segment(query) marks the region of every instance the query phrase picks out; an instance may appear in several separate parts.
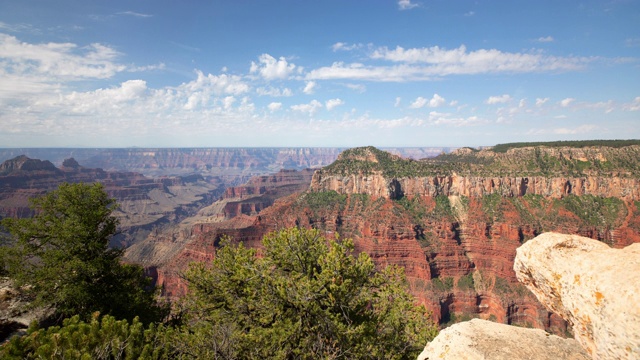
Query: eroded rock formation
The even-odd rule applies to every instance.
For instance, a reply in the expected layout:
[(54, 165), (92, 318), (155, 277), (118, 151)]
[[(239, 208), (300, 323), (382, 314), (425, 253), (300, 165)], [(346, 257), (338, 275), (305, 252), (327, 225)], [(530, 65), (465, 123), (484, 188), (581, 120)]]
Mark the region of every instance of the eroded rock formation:
[(525, 359), (530, 360), (584, 360), (591, 359), (575, 340), (562, 338), (555, 335), (551, 335), (539, 329), (530, 329), (512, 326), (478, 319), (455, 324), (441, 331), (437, 337), (425, 347), (417, 360), (458, 360), (462, 359), (471, 360), (482, 360), (486, 359), (499, 360)]
[[(162, 249), (161, 261), (151, 261), (166, 294), (179, 297), (186, 288), (177, 275), (189, 262), (214, 258), (217, 241), (225, 234), (259, 249), (263, 234), (283, 227), (300, 226), (322, 229), (329, 236), (336, 233), (353, 239), (357, 250), (368, 252), (379, 267), (393, 264), (404, 267), (413, 294), (433, 312), (434, 319), (442, 323), (451, 323), (474, 317), (505, 323), (540, 328), (556, 334), (567, 335), (567, 322), (547, 309), (523, 286), (518, 283), (512, 266), (517, 247), (546, 230), (589, 236), (619, 248), (640, 240), (640, 213), (631, 197), (620, 197), (622, 180), (629, 181), (629, 195), (638, 190), (633, 175), (607, 175), (594, 170), (589, 176), (605, 179), (595, 188), (607, 197), (584, 194), (578, 195), (562, 181), (549, 181), (567, 177), (558, 172), (534, 181), (533, 188), (546, 190), (539, 193), (522, 189), (522, 182), (512, 190), (512, 186), (495, 186), (484, 192), (485, 184), (498, 183), (497, 177), (477, 175), (487, 171), (480, 168), (468, 173), (462, 180), (444, 170), (455, 168), (464, 170), (464, 164), (428, 164), (426, 170), (392, 155), (382, 154), (365, 147), (340, 156), (340, 160), (315, 174), (310, 191), (281, 198), (268, 208), (243, 210), (236, 202), (230, 212), (225, 199), (200, 212), (206, 217), (191, 218), (181, 224), (180, 231), (153, 236), (131, 249), (132, 258), (143, 258), (138, 254), (153, 253), (153, 249)], [(263, 191), (263, 179), (247, 187), (228, 189), (227, 196), (248, 198)], [(439, 179), (432, 191), (413, 191), (409, 183), (434, 184), (433, 179)], [(608, 157), (580, 153), (588, 159), (615, 159), (605, 151)], [(336, 187), (323, 187), (341, 177), (353, 180), (335, 182)], [(507, 173), (502, 179), (519, 179), (528, 178)], [(442, 175), (418, 175), (434, 171), (444, 169)], [(411, 174), (412, 170), (417, 175), (397, 177), (388, 173)], [(620, 174), (624, 168), (608, 167)], [(229, 219), (233, 213), (241, 215), (233, 221)]]
[(526, 243), (517, 250), (514, 266), (518, 280), (528, 287), (548, 309), (560, 315), (571, 323), (576, 340), (596, 359), (640, 359), (640, 244), (634, 244), (622, 249), (613, 249), (601, 242), (580, 236), (551, 233), (545, 233)]

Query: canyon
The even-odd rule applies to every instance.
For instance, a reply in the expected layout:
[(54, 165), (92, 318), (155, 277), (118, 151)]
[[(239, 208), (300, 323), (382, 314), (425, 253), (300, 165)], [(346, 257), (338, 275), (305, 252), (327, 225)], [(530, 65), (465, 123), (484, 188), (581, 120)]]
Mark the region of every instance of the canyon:
[[(179, 298), (187, 289), (180, 275), (192, 261), (206, 261), (212, 259), (222, 237), (227, 236), (248, 246), (259, 248), (261, 239), (268, 232), (285, 227), (300, 226), (320, 229), (328, 236), (338, 235), (354, 239), (356, 250), (367, 252), (379, 267), (394, 265), (404, 268), (412, 294), (432, 311), (433, 319), (444, 325), (475, 317), (503, 323), (540, 328), (566, 337), (571, 331), (564, 319), (544, 308), (530, 292), (517, 282), (513, 267), (516, 249), (540, 233), (551, 231), (588, 236), (618, 248), (640, 241), (640, 213), (638, 207), (638, 178), (633, 160), (640, 150), (636, 145), (617, 149), (516, 149), (505, 155), (494, 153), (493, 159), (490, 149), (472, 152), (464, 149), (432, 159), (419, 161), (407, 160), (373, 148), (360, 148), (344, 151), (333, 164), (315, 172), (308, 189), (280, 197), (270, 206), (264, 208), (228, 206), (229, 202), (246, 201), (238, 197), (255, 195), (255, 182), (229, 190), (225, 197), (197, 216), (186, 219), (170, 233), (153, 234), (127, 250), (127, 259), (145, 264), (168, 297)], [(507, 165), (494, 164), (501, 161), (509, 161)]]
[[(59, 167), (65, 159), (73, 158), (88, 168), (101, 168), (107, 171), (115, 171), (136, 172), (151, 177), (192, 174), (198, 174), (204, 177), (213, 176), (225, 178), (242, 176), (241, 184), (251, 176), (273, 173), (283, 169), (293, 169), (318, 168), (331, 164), (345, 148), (257, 148), (108, 148), (0, 148), (0, 162), (24, 155), (34, 159), (47, 160)], [(405, 157), (416, 159), (432, 157), (456, 148), (442, 147), (414, 147), (412, 148), (384, 148), (389, 152)]]
[(404, 268), (410, 290), (442, 326), (473, 318), (542, 329), (565, 337), (572, 331), (565, 320), (547, 309), (518, 281), (512, 268), (517, 248), (539, 234), (550, 231), (582, 235), (618, 248), (640, 241), (640, 145), (620, 147), (525, 147), (499, 151), (462, 148), (452, 152), (431, 148), (387, 152), (371, 147), (348, 149), (271, 149), (258, 156), (257, 149), (115, 149), (85, 150), (94, 161), (109, 170), (81, 167), (74, 160), (63, 167), (64, 160), (43, 161), (41, 170), (18, 169), (7, 162), (6, 169), (0, 168), (0, 209), (3, 216), (29, 216), (26, 199), (48, 189), (47, 177), (74, 182), (83, 177), (98, 179), (121, 206), (117, 214), (130, 228), (127, 237), (118, 239), (114, 245), (127, 247), (125, 260), (143, 265), (167, 298), (178, 299), (187, 291), (182, 275), (191, 262), (212, 260), (223, 237), (260, 249), (262, 236), (272, 231), (293, 226), (318, 228), (329, 237), (353, 238), (357, 252), (367, 252), (379, 267), (394, 265)]

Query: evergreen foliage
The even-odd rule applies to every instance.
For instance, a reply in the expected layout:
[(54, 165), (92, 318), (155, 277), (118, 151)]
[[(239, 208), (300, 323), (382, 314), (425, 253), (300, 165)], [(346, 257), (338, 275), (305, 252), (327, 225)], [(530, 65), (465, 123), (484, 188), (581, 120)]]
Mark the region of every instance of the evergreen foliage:
[(194, 264), (186, 274), (190, 289), (190, 295), (187, 305), (187, 320), (194, 332), (182, 332), (183, 342), (191, 350), (193, 358), (204, 356), (213, 357), (212, 350), (219, 349), (218, 357), (289, 359), (332, 359), (404, 359), (415, 358), (426, 343), (436, 335), (436, 329), (426, 316), (424, 307), (416, 307), (406, 289), (406, 281), (400, 268), (390, 267), (378, 272), (369, 256), (364, 253), (354, 257), (352, 240), (324, 239), (319, 231), (293, 228), (269, 234), (262, 240), (265, 248), (260, 258), (255, 249), (247, 249), (241, 244), (234, 246), (228, 243), (218, 251), (216, 258), (210, 265)]
[(526, 147), (537, 147), (541, 146), (550, 147), (568, 147), (579, 148), (599, 146), (603, 146), (617, 148), (635, 145), (640, 145), (640, 140), (584, 140), (582, 141), (563, 141), (541, 142), (532, 142), (508, 143), (495, 145), (492, 149), (495, 152), (502, 153), (506, 152), (510, 149)]
[(155, 295), (150, 286), (150, 279), (145, 276), (140, 266), (121, 263), (123, 249), (109, 248), (109, 238), (115, 234), (118, 221), (112, 214), (116, 203), (106, 193), (101, 184), (61, 184), (58, 189), (32, 201), (36, 214), (33, 218), (17, 219), (5, 219), (2, 223), (12, 235), (9, 246), (2, 248), (2, 258), (6, 272), (18, 287), (23, 286), (28, 295), (32, 296), (32, 306), (53, 308), (56, 321), (78, 314), (83, 321), (90, 319), (92, 313), (110, 314), (120, 319), (132, 319), (138, 315), (145, 323), (162, 319), (166, 309), (156, 303)]
[(78, 359), (97, 360), (118, 359), (129, 360), (138, 359), (142, 360), (163, 359), (169, 358), (170, 351), (168, 339), (170, 332), (162, 325), (158, 326), (153, 323), (146, 329), (136, 316), (130, 324), (127, 320), (117, 320), (111, 316), (105, 316), (100, 319), (96, 312), (89, 323), (83, 322), (78, 315), (64, 320), (62, 326), (53, 326), (46, 329), (40, 329), (32, 324), (26, 336), (14, 337), (6, 344), (0, 348), (0, 358), (5, 359)]

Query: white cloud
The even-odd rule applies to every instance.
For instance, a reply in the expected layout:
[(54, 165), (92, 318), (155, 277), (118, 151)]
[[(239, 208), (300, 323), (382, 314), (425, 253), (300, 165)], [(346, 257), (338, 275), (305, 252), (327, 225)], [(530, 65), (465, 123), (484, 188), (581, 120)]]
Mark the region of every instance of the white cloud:
[(441, 106), (445, 104), (446, 100), (438, 94), (434, 94), (432, 98), (428, 100), (422, 97), (418, 97), (410, 106), (410, 108), (421, 108), (425, 106), (428, 106), (433, 108)]
[(519, 102), (519, 103), (518, 107), (522, 109), (523, 108), (526, 106), (526, 101), (525, 99), (521, 99)]
[(416, 109), (424, 107), (427, 103), (429, 101), (425, 98), (423, 97), (419, 97), (411, 103), (410, 108)]
[(401, 103), (401, 97), (396, 97), (394, 104), (394, 107), (399, 107)]
[(503, 94), (505, 95), (496, 96), (492, 96), (488, 98), (485, 102), (487, 104), (495, 104), (506, 103), (512, 100), (511, 96), (507, 94)]
[(280, 110), (282, 106), (282, 103), (278, 102), (272, 102), (267, 106), (270, 111), (273, 112)]
[(640, 96), (638, 97), (636, 97), (631, 103), (626, 105), (623, 107), (625, 110), (632, 111), (640, 111)]
[(120, 54), (114, 49), (97, 43), (81, 48), (72, 43), (60, 43), (30, 44), (22, 42), (10, 35), (0, 34), (0, 73), (23, 77), (42, 83), (54, 81), (72, 81), (88, 79), (107, 79), (119, 72), (125, 71), (128, 67), (114, 62)]
[(539, 107), (543, 105), (550, 100), (549, 99), (548, 97), (546, 98), (536, 98), (535, 106)]
[(296, 65), (287, 61), (283, 56), (277, 59), (268, 54), (263, 54), (259, 56), (258, 63), (252, 61), (250, 68), (250, 73), (259, 73), (265, 80), (286, 79), (294, 72)]
[(437, 94), (434, 94), (432, 98), (432, 99), (429, 100), (429, 107), (438, 107), (446, 103), (446, 101), (444, 98)]
[(308, 115), (313, 115), (323, 107), (322, 103), (314, 99), (310, 103), (304, 104), (292, 105), (290, 108), (295, 111), (306, 113), (310, 114)]
[(124, 15), (137, 17), (142, 18), (148, 18), (153, 16), (153, 15), (135, 12), (133, 11), (123, 11), (125, 12), (120, 12), (116, 14), (119, 15)]
[(339, 51), (350, 51), (359, 49), (363, 47), (364, 45), (360, 43), (355, 44), (351, 44), (340, 42), (338, 42), (332, 45), (332, 49), (334, 52)]
[(261, 96), (282, 97), (289, 97), (293, 95), (292, 89), (286, 88), (281, 89), (269, 86), (270, 87), (262, 87), (256, 88), (256, 93)]
[(498, 73), (518, 73), (568, 71), (583, 69), (593, 59), (589, 58), (548, 56), (541, 52), (517, 53), (508, 53), (493, 49), (482, 49), (474, 51), (468, 51), (463, 45), (456, 49), (449, 50), (436, 46), (428, 48), (417, 48), (405, 49), (399, 46), (392, 50), (382, 47), (373, 50), (370, 55), (370, 59), (388, 61), (398, 64), (389, 66), (382, 65), (368, 66), (361, 63), (350, 63), (336, 62), (331, 65), (312, 70), (305, 75), (308, 80), (331, 79), (352, 79), (378, 81), (417, 81), (432, 80), (439, 77), (451, 75)]
[(243, 81), (241, 77), (236, 75), (226, 75), (228, 74), (214, 75), (210, 74), (206, 75), (200, 70), (196, 70), (197, 79), (191, 82), (180, 85), (179, 89), (186, 92), (192, 92), (200, 90), (209, 93), (217, 95), (224, 94), (228, 94), (237, 95), (245, 93), (249, 91), (249, 85)]
[(236, 100), (235, 97), (231, 96), (226, 96), (222, 101), (224, 109), (227, 110), (231, 109), (231, 108), (233, 104)]
[(554, 40), (555, 39), (551, 36), (547, 36), (545, 37), (540, 37), (535, 41), (543, 43), (553, 42)]
[(477, 116), (464, 117), (454, 116), (449, 113), (444, 113), (433, 111), (429, 112), (429, 123), (436, 125), (448, 125), (458, 127), (474, 126), (485, 123), (487, 122)]
[(465, 12), (464, 16), (470, 17), (476, 14), (475, 13), (474, 11), (470, 11), (466, 13)]
[(344, 101), (338, 98), (334, 99), (331, 99), (327, 101), (326, 100), (325, 106), (328, 111), (330, 111), (336, 107), (344, 104)]
[(573, 98), (566, 98), (560, 101), (560, 105), (563, 107), (567, 107), (576, 100)]
[(314, 93), (314, 90), (317, 84), (315, 81), (307, 81), (303, 90), (303, 94), (304, 93), (309, 95)]
[(410, 2), (412, 1), (410, 0), (399, 0), (398, 3), (399, 9), (402, 10), (406, 10), (414, 8), (419, 6), (418, 4)]
[(364, 93), (366, 90), (366, 86), (362, 84), (351, 84), (347, 83), (349, 84), (344, 84), (344, 86), (359, 93)]

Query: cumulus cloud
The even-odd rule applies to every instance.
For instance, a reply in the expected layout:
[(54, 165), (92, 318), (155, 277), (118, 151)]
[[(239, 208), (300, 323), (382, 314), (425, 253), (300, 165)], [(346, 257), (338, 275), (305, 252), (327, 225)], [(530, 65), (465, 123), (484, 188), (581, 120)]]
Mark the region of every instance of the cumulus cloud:
[(553, 42), (554, 40), (555, 39), (551, 36), (548, 36), (544, 37), (540, 37), (537, 39), (536, 40), (537, 42), (544, 43)]
[(446, 103), (446, 100), (444, 98), (437, 94), (434, 94), (432, 98), (432, 99), (429, 100), (429, 107), (437, 107), (441, 106)]
[(394, 104), (394, 107), (399, 107), (401, 103), (401, 97), (396, 97)]
[(293, 106), (289, 107), (294, 111), (296, 111), (304, 113), (308, 113), (309, 115), (313, 115), (323, 107), (322, 103), (321, 103), (315, 99), (310, 102), (306, 104), (291, 105)]
[(256, 73), (263, 77), (265, 80), (285, 79), (295, 72), (296, 65), (287, 61), (283, 56), (277, 59), (268, 54), (263, 54), (259, 56), (257, 63), (252, 61), (250, 68), (250, 73)]
[(411, 103), (410, 108), (412, 108), (416, 109), (424, 107), (427, 103), (429, 101), (425, 98), (423, 97), (419, 97)]
[(421, 108), (425, 106), (428, 106), (433, 108), (441, 106), (445, 104), (446, 100), (438, 94), (434, 94), (432, 98), (431, 99), (427, 99), (422, 97), (418, 97), (415, 101), (411, 103), (410, 108), (415, 108), (413, 109)]
[(450, 75), (461, 75), (495, 73), (520, 73), (581, 70), (593, 59), (580, 57), (560, 57), (546, 55), (542, 52), (515, 53), (503, 52), (496, 49), (484, 49), (469, 51), (463, 45), (455, 49), (448, 50), (437, 46), (426, 48), (415, 48), (405, 49), (399, 46), (394, 49), (382, 47), (373, 50), (370, 55), (371, 59), (392, 62), (396, 65), (367, 65), (360, 63), (350, 63), (336, 62), (331, 65), (312, 70), (306, 74), (307, 80), (332, 79), (352, 79), (376, 81), (422, 81)]
[(497, 104), (506, 103), (512, 100), (511, 96), (507, 94), (503, 94), (505, 95), (496, 96), (492, 96), (488, 98), (485, 102), (487, 104)]
[(280, 110), (282, 107), (282, 103), (278, 102), (272, 102), (267, 106), (270, 111), (273, 112)]
[(566, 98), (560, 101), (560, 105), (563, 107), (567, 107), (575, 101), (575, 99), (573, 98)]
[(398, 3), (399, 9), (402, 10), (408, 10), (419, 6), (418, 4), (410, 2), (412, 1), (410, 0), (399, 0)]
[(550, 100), (549, 99), (548, 97), (545, 98), (536, 98), (535, 106), (540, 107), (543, 105)]
[(307, 81), (303, 90), (303, 94), (304, 93), (309, 95), (314, 93), (315, 88), (317, 84), (315, 81)]
[(326, 100), (325, 106), (328, 111), (330, 111), (336, 107), (344, 104), (344, 101), (338, 98), (334, 99), (331, 99), (327, 101)]

